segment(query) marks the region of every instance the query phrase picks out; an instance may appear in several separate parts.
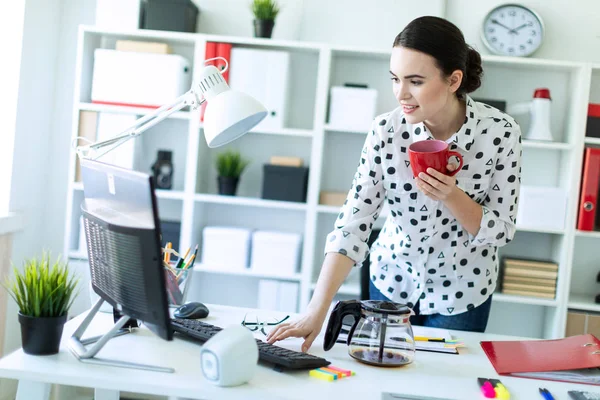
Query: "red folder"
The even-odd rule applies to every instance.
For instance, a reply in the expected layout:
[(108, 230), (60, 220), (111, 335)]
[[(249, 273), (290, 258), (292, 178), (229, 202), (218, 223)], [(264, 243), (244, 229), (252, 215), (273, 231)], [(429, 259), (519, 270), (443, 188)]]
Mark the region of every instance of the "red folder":
[[(207, 60), (213, 58), (217, 56), (217, 43), (215, 42), (206, 42), (205, 51), (205, 60)], [(202, 122), (204, 118), (204, 114), (207, 103), (205, 102), (201, 104), (200, 113), (200, 119)], [(212, 65), (216, 66), (216, 60), (205, 62), (205, 66)]]
[(581, 190), (578, 220), (577, 229), (587, 231), (595, 230), (597, 210), (600, 181), (600, 148), (586, 148), (583, 169), (582, 185)]
[(600, 355), (600, 340), (591, 334), (587, 334), (552, 340), (502, 341), (482, 341), (481, 346), (498, 374), (552, 380), (600, 385)]

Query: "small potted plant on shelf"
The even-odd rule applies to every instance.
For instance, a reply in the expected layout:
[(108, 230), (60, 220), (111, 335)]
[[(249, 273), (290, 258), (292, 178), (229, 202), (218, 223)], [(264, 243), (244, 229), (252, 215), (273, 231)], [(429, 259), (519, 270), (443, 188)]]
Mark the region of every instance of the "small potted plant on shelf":
[(254, 21), (254, 27), (255, 37), (267, 38), (271, 37), (276, 18), (280, 10), (280, 8), (277, 2), (273, 0), (252, 0), (251, 8), (255, 18)]
[(237, 188), (241, 174), (249, 163), (250, 162), (243, 158), (239, 152), (230, 150), (217, 154), (216, 164), (218, 175), (218, 186), (219, 194), (224, 195), (229, 195), (233, 196), (236, 194)]
[(67, 319), (67, 315), (76, 295), (75, 290), (79, 281), (71, 274), (67, 263), (61, 262), (60, 258), (52, 263), (48, 252), (44, 252), (40, 258), (33, 258), (25, 261), (23, 271), (13, 266), (14, 276), (6, 281), (4, 285), (9, 294), (15, 301), (19, 309), (18, 317), (21, 327), (22, 346), (25, 353), (35, 355), (48, 355), (58, 353), (64, 325)]

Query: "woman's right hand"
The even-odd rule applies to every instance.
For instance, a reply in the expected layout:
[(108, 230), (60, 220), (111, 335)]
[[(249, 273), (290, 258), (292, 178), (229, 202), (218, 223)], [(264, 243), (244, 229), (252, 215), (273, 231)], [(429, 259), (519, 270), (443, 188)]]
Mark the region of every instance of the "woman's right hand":
[(267, 335), (267, 342), (271, 344), (289, 337), (301, 337), (305, 339), (301, 347), (302, 352), (307, 352), (311, 346), (313, 342), (320, 332), (326, 316), (326, 314), (308, 310), (304, 315), (300, 317), (297, 321), (289, 323), (284, 323), (279, 325)]

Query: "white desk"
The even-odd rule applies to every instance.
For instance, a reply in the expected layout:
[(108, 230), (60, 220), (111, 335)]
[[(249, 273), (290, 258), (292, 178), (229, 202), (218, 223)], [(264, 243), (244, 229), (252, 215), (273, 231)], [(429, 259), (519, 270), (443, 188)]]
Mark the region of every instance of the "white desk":
[[(567, 390), (586, 390), (600, 393), (599, 387), (498, 376), (479, 345), (479, 340), (506, 340), (512, 337), (461, 332), (451, 332), (465, 341), (467, 348), (461, 349), (461, 355), (417, 352), (414, 363), (400, 368), (381, 368), (368, 366), (354, 361), (347, 353), (347, 346), (337, 343), (329, 353), (322, 350), (322, 336), (316, 339), (310, 352), (328, 359), (335, 366), (356, 371), (356, 376), (332, 382), (322, 381), (308, 376), (308, 371), (279, 373), (261, 364), (254, 378), (247, 384), (232, 388), (217, 387), (206, 381), (201, 373), (199, 359), (200, 345), (186, 340), (163, 341), (146, 329), (112, 339), (99, 354), (100, 357), (132, 360), (138, 362), (174, 367), (176, 372), (171, 374), (87, 364), (77, 361), (67, 348), (67, 340), (81, 320), (81, 315), (66, 324), (59, 354), (51, 356), (29, 356), (18, 350), (0, 360), (0, 377), (20, 380), (17, 400), (46, 400), (52, 383), (83, 387), (96, 388), (96, 399), (118, 399), (119, 391), (124, 391), (196, 399), (380, 399), (382, 391), (407, 394), (470, 400), (482, 398), (476, 377), (499, 378), (509, 390), (513, 400), (529, 400), (542, 399), (538, 387), (547, 387), (557, 400), (568, 399)], [(206, 322), (220, 326), (240, 323), (248, 309), (209, 305), (211, 313)], [(86, 337), (102, 333), (112, 325), (112, 315), (99, 313), (86, 333)], [(278, 344), (296, 350), (300, 348), (301, 339), (290, 339)], [(259, 316), (283, 315), (275, 312), (260, 311)]]

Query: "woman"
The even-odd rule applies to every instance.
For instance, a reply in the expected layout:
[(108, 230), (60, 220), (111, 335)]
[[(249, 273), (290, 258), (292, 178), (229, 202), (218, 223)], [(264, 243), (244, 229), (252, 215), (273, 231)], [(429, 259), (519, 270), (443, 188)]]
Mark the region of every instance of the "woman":
[[(415, 310), (414, 324), (480, 332), (485, 331), (498, 272), (497, 248), (510, 242), (514, 235), (520, 180), (521, 136), (519, 127), (511, 117), (490, 106), (473, 101), (467, 94), (480, 87), (482, 71), (480, 55), (466, 44), (460, 30), (450, 22), (436, 17), (422, 17), (410, 22), (394, 41), (390, 63), (392, 87), (400, 106), (389, 113), (376, 117), (361, 154), (360, 163), (346, 201), (335, 224), (335, 230), (328, 235), (325, 248), (325, 260), (311, 301), (304, 316), (290, 324), (283, 324), (269, 334), (267, 340), (271, 343), (292, 336), (306, 338), (301, 349), (306, 352), (320, 331), (334, 296), (353, 266), (360, 265), (369, 252), (367, 241), (375, 221), (385, 201), (389, 204), (390, 215), (370, 252), (370, 298), (407, 304)], [(406, 149), (412, 142), (428, 139), (443, 140), (464, 158), (464, 166), (453, 178), (429, 168), (414, 179)], [(452, 172), (456, 167), (450, 162), (447, 169)]]

